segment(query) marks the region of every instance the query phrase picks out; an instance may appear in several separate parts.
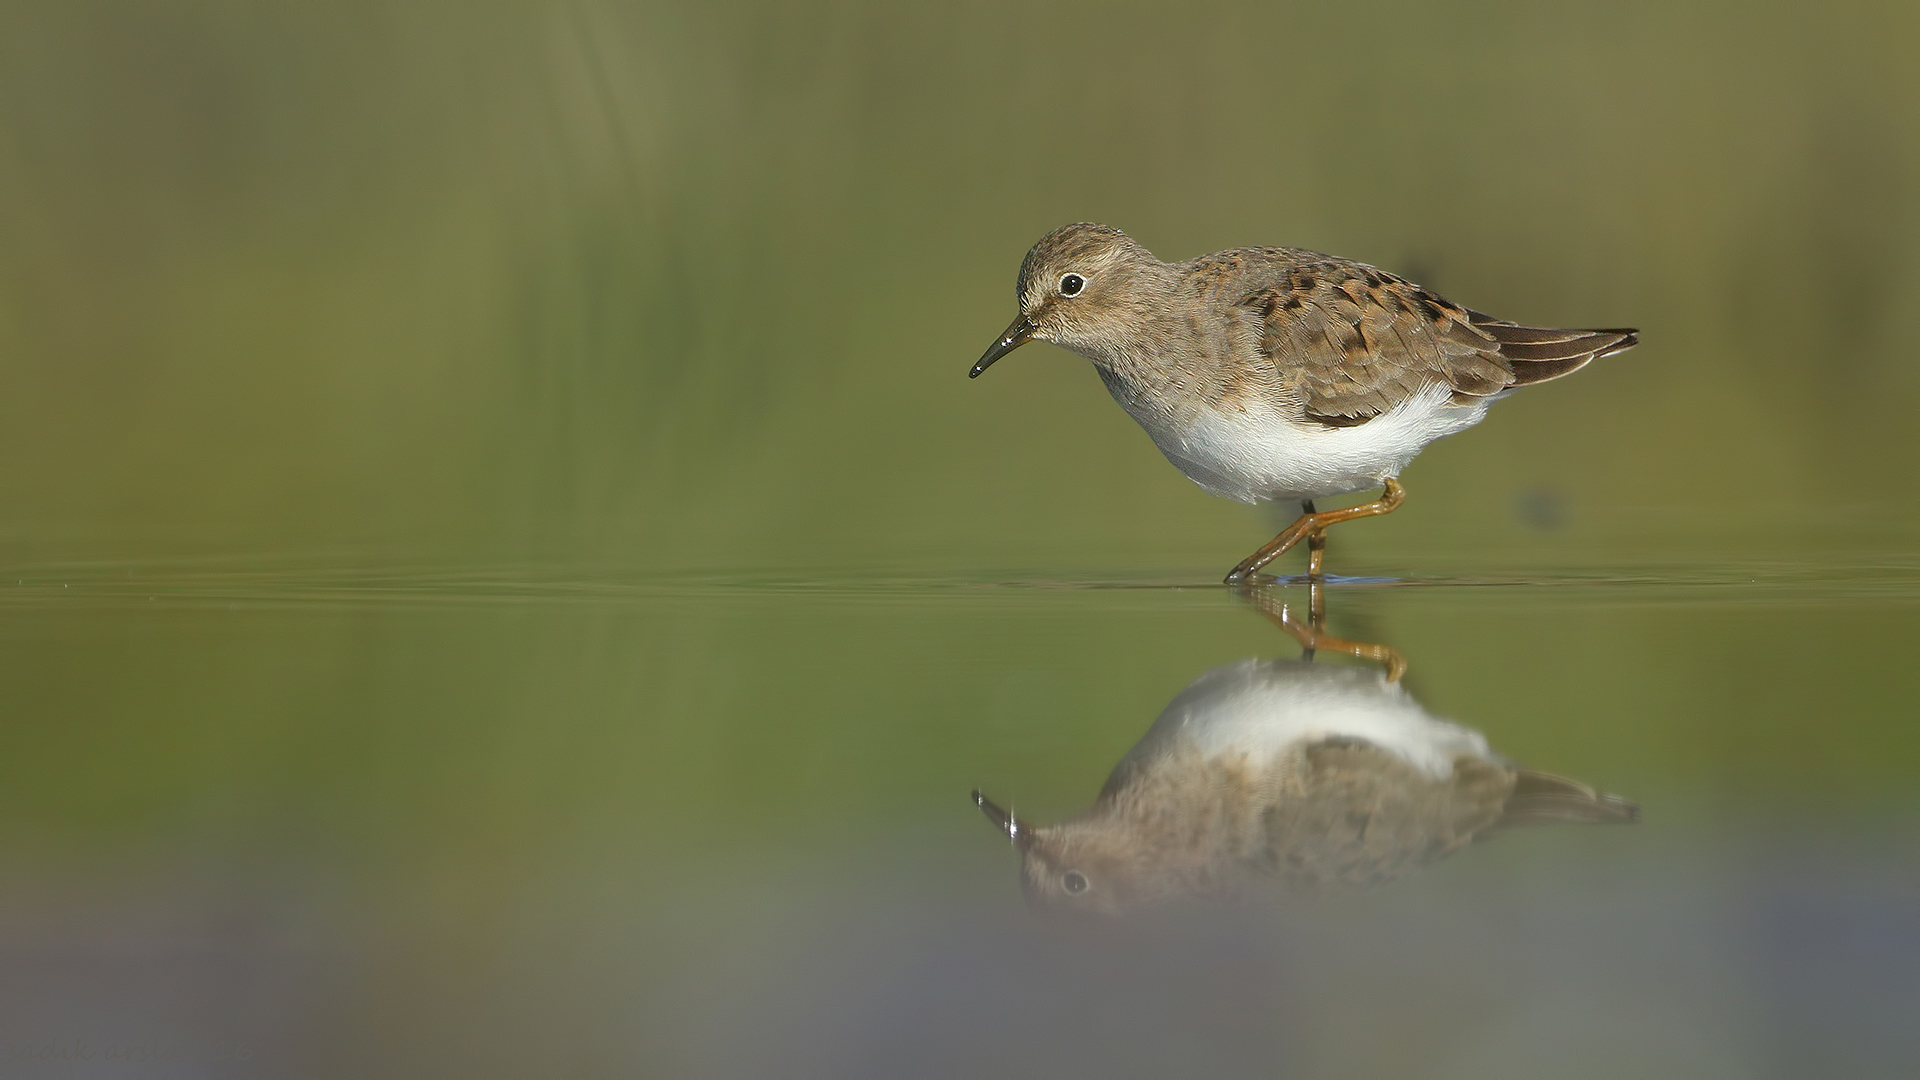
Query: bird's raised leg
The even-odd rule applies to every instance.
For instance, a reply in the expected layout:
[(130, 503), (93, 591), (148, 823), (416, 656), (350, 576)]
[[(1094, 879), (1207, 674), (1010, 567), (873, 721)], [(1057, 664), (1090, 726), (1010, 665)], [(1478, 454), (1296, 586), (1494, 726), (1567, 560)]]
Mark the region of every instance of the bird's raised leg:
[[(1263, 567), (1289, 550), (1303, 539), (1314, 536), (1331, 525), (1361, 517), (1384, 515), (1399, 507), (1405, 498), (1404, 488), (1392, 477), (1385, 480), (1383, 495), (1375, 501), (1340, 510), (1305, 513), (1274, 538), (1235, 567), (1224, 580), (1228, 583), (1246, 582)], [(1310, 573), (1315, 569), (1315, 561), (1310, 558)]]

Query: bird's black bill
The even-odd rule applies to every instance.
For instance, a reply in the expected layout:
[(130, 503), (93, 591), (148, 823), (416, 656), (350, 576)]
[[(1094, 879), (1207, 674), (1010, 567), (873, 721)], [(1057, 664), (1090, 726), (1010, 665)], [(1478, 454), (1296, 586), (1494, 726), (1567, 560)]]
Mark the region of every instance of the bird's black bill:
[(969, 373), (970, 378), (977, 377), (1000, 358), (1030, 340), (1036, 330), (1033, 324), (1023, 315), (1015, 320), (972, 368)]
[(972, 793), (972, 798), (985, 815), (1023, 852), (1032, 842), (1030, 831), (1010, 813), (988, 799), (979, 791), (975, 789)]

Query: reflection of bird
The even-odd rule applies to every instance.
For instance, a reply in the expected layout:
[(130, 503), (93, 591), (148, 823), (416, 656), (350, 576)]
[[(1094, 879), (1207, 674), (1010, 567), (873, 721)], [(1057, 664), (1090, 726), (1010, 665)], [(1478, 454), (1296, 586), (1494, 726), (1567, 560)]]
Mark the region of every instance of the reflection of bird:
[(1637, 806), (1574, 781), (1516, 768), (1493, 754), (1480, 733), (1431, 716), (1395, 682), (1370, 669), (1281, 660), (1248, 661), (1210, 670), (1177, 696), (1112, 773), (1092, 808), (1063, 822), (1037, 828), (1016, 819), (975, 792), (976, 803), (1011, 836), (1023, 855), (1023, 882), (1030, 900), (1041, 905), (1113, 912), (1182, 895), (1233, 897), (1267, 877), (1307, 890), (1381, 882), (1455, 851), (1492, 828), (1556, 822), (1624, 822), (1638, 820)]
[[(1318, 575), (1324, 528), (1341, 521), (1390, 512), (1405, 496), (1395, 477), (1426, 444), (1479, 422), (1489, 403), (1513, 388), (1555, 378), (1637, 343), (1633, 329), (1568, 330), (1527, 327), (1465, 309), (1403, 279), (1359, 263), (1293, 248), (1237, 248), (1174, 264), (1163, 263), (1116, 228), (1084, 223), (1065, 226), (1039, 241), (1026, 256), (1017, 282), (1021, 314), (972, 368), (974, 376), (1029, 339), (1052, 342), (1091, 359), (1114, 398), (1142, 425), (1171, 462), (1208, 492), (1245, 502), (1300, 501), (1304, 516), (1232, 570), (1228, 581), (1244, 580), (1304, 538), (1310, 542), (1309, 574)], [(1379, 501), (1316, 514), (1311, 500), (1375, 488), (1386, 488)]]

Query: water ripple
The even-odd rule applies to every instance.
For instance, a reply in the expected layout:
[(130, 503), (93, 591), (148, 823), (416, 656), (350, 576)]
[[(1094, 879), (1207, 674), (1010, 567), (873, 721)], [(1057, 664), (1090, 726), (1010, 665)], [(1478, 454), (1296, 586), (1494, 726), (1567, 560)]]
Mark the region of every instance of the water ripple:
[[(1056, 592), (1215, 593), (1226, 588), (1209, 574), (1176, 569), (1096, 570), (968, 568), (934, 572), (848, 568), (768, 568), (756, 570), (641, 570), (629, 565), (570, 563), (439, 564), (403, 561), (377, 562), (286, 557), (255, 557), (212, 560), (80, 561), (10, 566), (0, 580), (0, 607), (325, 605), (355, 607), (529, 604), (623, 604), (794, 596), (821, 600), (919, 602)], [(1330, 576), (1327, 587), (1340, 591), (1399, 590), (1506, 590), (1524, 593), (1551, 591), (1556, 602), (1696, 603), (1834, 601), (1903, 601), (1920, 599), (1920, 559), (1879, 558), (1842, 563), (1711, 559), (1657, 563), (1574, 564), (1460, 569), (1433, 559), (1416, 562), (1406, 573)], [(1271, 588), (1304, 586), (1302, 577), (1282, 577)]]

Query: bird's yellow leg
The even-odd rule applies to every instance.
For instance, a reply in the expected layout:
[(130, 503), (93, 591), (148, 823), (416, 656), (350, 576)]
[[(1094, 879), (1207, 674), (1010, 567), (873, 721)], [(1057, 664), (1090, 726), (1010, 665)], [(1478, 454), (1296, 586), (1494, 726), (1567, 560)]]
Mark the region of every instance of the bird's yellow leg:
[[(1405, 500), (1405, 491), (1396, 479), (1385, 479), (1382, 497), (1374, 501), (1345, 509), (1304, 514), (1274, 538), (1235, 567), (1225, 579), (1227, 583), (1245, 583), (1261, 569), (1304, 539), (1316, 536), (1332, 525), (1362, 517), (1384, 515), (1399, 507)], [(1317, 576), (1321, 559), (1315, 557), (1314, 544), (1310, 542), (1309, 574)]]

